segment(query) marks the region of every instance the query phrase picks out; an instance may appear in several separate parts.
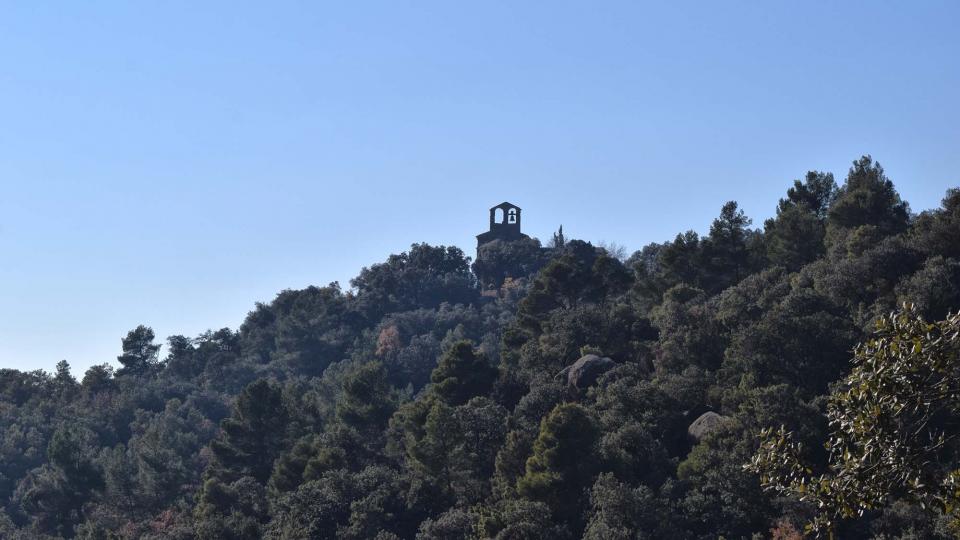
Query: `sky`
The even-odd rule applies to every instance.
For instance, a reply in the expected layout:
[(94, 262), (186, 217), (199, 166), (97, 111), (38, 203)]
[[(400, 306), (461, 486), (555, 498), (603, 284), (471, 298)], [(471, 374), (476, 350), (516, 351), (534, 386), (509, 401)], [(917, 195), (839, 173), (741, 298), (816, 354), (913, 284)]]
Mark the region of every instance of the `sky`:
[(488, 208), (505, 200), (522, 206), (524, 231), (546, 241), (561, 223), (568, 237), (616, 243), (631, 251), (691, 229), (704, 233), (726, 200), (737, 200), (758, 227), (773, 214), (779, 197), (808, 170), (830, 171), (841, 181), (853, 160), (866, 153), (878, 159), (914, 211), (938, 207), (946, 189), (960, 185), (960, 6), (959, 2), (426, 2), (102, 2), (0, 2), (0, 368), (49, 370), (65, 358), (78, 376), (93, 363), (116, 362), (122, 336), (140, 323), (153, 327), (159, 339), (238, 325), (257, 302), (268, 302), (282, 289), (347, 282), (362, 269), (419, 242), (458, 246), (473, 255), (476, 235), (487, 229)]

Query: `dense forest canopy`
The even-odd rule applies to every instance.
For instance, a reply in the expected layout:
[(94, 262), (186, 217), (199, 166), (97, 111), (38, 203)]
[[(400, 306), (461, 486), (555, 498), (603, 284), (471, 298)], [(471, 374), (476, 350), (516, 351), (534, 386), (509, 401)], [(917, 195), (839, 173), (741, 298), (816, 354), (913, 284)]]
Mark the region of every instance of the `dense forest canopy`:
[(838, 183), (830, 173), (811, 172), (788, 187), (773, 216), (757, 228), (734, 201), (726, 202), (706, 234), (688, 231), (627, 256), (557, 233), (545, 248), (534, 238), (487, 244), (473, 263), (460, 248), (419, 244), (361, 271), (350, 284), (281, 291), (270, 304), (257, 304), (239, 328), (168, 338), (162, 359), (157, 335), (144, 325), (126, 334), (117, 363), (92, 366), (78, 382), (65, 361), (49, 372), (0, 370), (0, 538), (181, 538), (497, 539), (798, 538), (805, 531), (843, 538), (954, 538), (958, 533), (960, 375), (956, 311), (960, 304), (960, 189), (948, 189), (941, 207), (914, 215), (877, 162), (863, 156)]

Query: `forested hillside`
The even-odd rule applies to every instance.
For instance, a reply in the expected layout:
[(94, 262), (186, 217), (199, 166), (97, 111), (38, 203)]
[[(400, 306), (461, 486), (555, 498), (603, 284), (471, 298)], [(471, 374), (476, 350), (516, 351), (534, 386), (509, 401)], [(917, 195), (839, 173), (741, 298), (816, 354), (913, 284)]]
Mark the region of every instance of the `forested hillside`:
[[(114, 538), (563, 539), (799, 538), (805, 528), (838, 538), (954, 538), (958, 534), (960, 385), (956, 319), (947, 318), (960, 307), (960, 189), (947, 190), (941, 208), (913, 214), (877, 163), (863, 156), (838, 183), (830, 173), (812, 172), (789, 186), (772, 219), (756, 225), (734, 203), (718, 201), (719, 214), (706, 234), (689, 231), (629, 255), (556, 234), (546, 247), (531, 239), (488, 244), (474, 265), (460, 248), (420, 244), (361, 271), (350, 284), (281, 291), (270, 304), (257, 304), (239, 328), (168, 338), (161, 358), (159, 337), (142, 325), (124, 337), (118, 362), (92, 367), (77, 381), (64, 361), (50, 373), (0, 370), (0, 538)], [(497, 286), (497, 294), (482, 294), (480, 284)]]

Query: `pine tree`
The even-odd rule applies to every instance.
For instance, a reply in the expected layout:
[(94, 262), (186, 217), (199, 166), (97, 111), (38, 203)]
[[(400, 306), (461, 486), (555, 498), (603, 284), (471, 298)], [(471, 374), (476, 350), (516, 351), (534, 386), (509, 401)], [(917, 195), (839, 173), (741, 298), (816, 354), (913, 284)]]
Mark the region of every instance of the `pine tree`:
[(584, 489), (591, 484), (596, 462), (592, 454), (597, 435), (597, 427), (587, 410), (578, 404), (567, 403), (556, 406), (540, 424), (540, 431), (533, 448), (533, 454), (527, 461), (525, 474), (518, 481), (517, 490), (520, 495), (529, 499), (546, 503), (553, 511), (556, 519), (569, 522), (578, 522), (582, 510)]
[(141, 375), (145, 373), (157, 364), (157, 355), (161, 346), (153, 343), (155, 336), (152, 328), (140, 325), (128, 333), (126, 337), (122, 339), (122, 354), (117, 359), (123, 367), (117, 371), (117, 376), (128, 375)]
[(336, 419), (344, 425), (356, 430), (365, 436), (379, 437), (396, 407), (396, 403), (392, 395), (392, 389), (387, 380), (387, 374), (381, 362), (368, 362), (354, 369), (345, 379), (342, 385), (343, 391), (336, 404)]
[(441, 359), (431, 376), (431, 380), (434, 384), (434, 392), (449, 405), (460, 405), (467, 402), (472, 397), (486, 394), (490, 389), (497, 376), (497, 369), (490, 364), (484, 354), (474, 350), (471, 342), (464, 340), (454, 343), (451, 348)]
[(247, 386), (241, 393), (234, 408), (233, 415), (221, 422), (222, 436), (211, 443), (218, 471), (228, 478), (237, 478), (243, 476), (251, 476), (261, 482), (266, 482), (272, 470), (274, 460), (285, 446), (286, 440), (286, 423), (289, 415), (283, 400), (281, 387), (261, 378)]

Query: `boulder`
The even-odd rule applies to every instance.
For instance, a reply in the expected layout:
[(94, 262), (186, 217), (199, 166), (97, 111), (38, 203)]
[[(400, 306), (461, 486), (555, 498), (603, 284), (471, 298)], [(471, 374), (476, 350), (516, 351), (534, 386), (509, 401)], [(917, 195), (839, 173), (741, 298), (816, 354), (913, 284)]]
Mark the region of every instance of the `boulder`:
[(585, 389), (594, 384), (600, 375), (614, 367), (616, 364), (612, 359), (592, 354), (587, 354), (560, 372), (560, 376), (566, 375), (568, 385), (581, 389)]
[(693, 442), (698, 443), (708, 434), (719, 428), (728, 418), (712, 411), (709, 411), (704, 413), (691, 423), (687, 431), (690, 438)]

